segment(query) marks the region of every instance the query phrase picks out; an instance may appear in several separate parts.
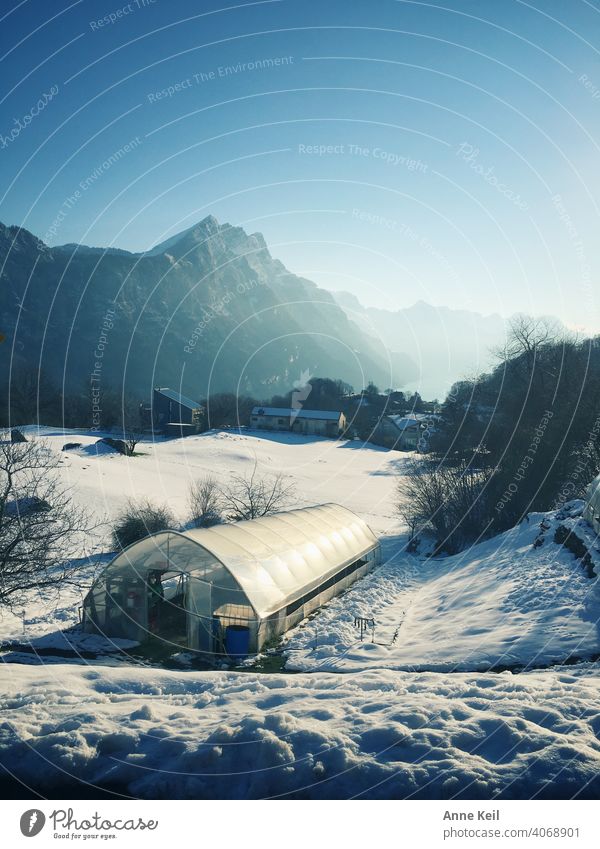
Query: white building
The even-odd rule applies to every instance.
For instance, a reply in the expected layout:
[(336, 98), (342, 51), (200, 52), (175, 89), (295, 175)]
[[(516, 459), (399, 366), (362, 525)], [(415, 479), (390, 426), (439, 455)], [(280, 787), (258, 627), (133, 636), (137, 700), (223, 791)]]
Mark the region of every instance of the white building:
[(335, 438), (341, 435), (346, 429), (346, 417), (342, 411), (328, 411), (255, 406), (251, 412), (250, 424), (251, 428), (275, 431), (291, 431), (297, 433)]

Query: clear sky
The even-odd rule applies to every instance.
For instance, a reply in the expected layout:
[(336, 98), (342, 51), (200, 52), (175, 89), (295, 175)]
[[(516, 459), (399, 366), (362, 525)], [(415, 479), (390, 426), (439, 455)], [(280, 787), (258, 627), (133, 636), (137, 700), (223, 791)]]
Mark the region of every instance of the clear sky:
[(517, 311), (555, 314), (572, 326), (600, 333), (598, 297), (600, 216), (600, 9), (586, 0), (440, 0), (439, 4), (398, 0), (276, 0), (238, 4), (224, 0), (120, 0), (3, 1), (0, 5), (0, 221), (24, 226), (52, 245), (74, 242), (144, 250), (208, 215), (264, 234), (271, 249), (288, 267), (330, 289), (347, 289), (369, 305), (398, 308), (422, 299), (434, 304), (507, 315)]

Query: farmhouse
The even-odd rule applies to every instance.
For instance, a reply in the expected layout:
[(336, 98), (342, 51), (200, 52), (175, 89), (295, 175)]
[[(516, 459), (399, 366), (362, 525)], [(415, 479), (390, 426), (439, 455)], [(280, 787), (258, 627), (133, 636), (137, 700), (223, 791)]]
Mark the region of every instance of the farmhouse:
[(352, 512), (336, 504), (325, 504), (246, 521), (203, 529), (159, 532), (140, 540), (118, 554), (100, 576), (84, 599), (83, 630), (111, 637), (143, 641), (152, 636), (173, 647), (236, 657), (257, 652), (267, 643), (290, 628), (345, 589), (380, 561), (380, 544), (368, 525)]
[(198, 432), (201, 428), (204, 417), (204, 409), (201, 404), (169, 388), (154, 388), (151, 403), (140, 405), (140, 414), (143, 429), (161, 432), (171, 435), (183, 435)]
[(406, 451), (413, 451), (417, 449), (424, 427), (423, 421), (419, 418), (411, 416), (389, 415), (381, 418), (375, 427), (370, 441), (389, 448)]
[(254, 407), (251, 414), (250, 423), (251, 428), (275, 431), (291, 431), (296, 433), (336, 438), (346, 430), (346, 418), (343, 412), (269, 407)]

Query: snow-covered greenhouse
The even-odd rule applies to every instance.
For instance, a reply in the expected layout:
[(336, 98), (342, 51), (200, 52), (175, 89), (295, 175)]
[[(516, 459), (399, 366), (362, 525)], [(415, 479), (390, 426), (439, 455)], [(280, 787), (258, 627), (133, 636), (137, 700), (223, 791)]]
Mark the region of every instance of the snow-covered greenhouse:
[(258, 651), (276, 636), (283, 633), (346, 588), (380, 561), (380, 546), (370, 527), (354, 513), (336, 504), (325, 504), (241, 522), (179, 532), (170, 530), (157, 533), (129, 546), (114, 558), (94, 584), (84, 600), (83, 629), (110, 637), (143, 641), (153, 636), (167, 643), (201, 652), (240, 656)]

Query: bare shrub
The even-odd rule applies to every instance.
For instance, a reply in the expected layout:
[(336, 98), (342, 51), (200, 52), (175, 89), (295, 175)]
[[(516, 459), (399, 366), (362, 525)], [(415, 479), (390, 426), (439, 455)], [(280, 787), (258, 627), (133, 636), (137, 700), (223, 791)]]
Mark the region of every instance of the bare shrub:
[(190, 520), (195, 527), (209, 527), (222, 522), (221, 492), (217, 479), (210, 474), (190, 484), (188, 499), (190, 514)]
[(173, 514), (167, 506), (154, 504), (150, 499), (141, 499), (137, 501), (130, 500), (114, 521), (112, 532), (113, 543), (116, 549), (121, 549), (154, 533), (175, 527), (175, 520)]

